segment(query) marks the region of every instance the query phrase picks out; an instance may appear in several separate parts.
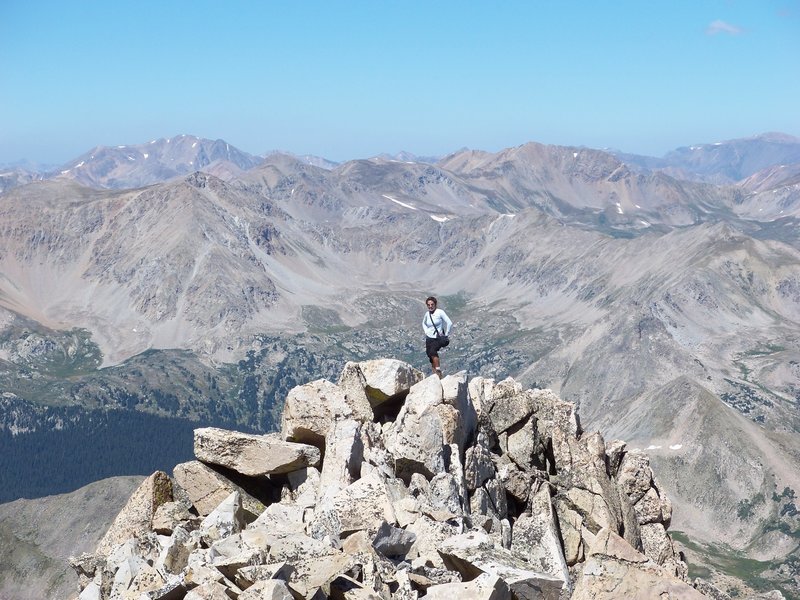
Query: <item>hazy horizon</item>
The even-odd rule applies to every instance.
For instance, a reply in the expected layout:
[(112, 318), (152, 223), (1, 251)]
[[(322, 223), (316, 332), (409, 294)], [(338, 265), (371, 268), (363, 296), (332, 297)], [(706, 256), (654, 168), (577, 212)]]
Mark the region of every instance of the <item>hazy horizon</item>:
[[(271, 153), (284, 153), (297, 156), (314, 156), (320, 158), (342, 163), (352, 160), (371, 158), (381, 154), (398, 155), (409, 151), (402, 149), (392, 152), (381, 151), (368, 156), (356, 156), (335, 160), (328, 157), (306, 152), (296, 152), (291, 150), (276, 148), (260, 152), (253, 152), (247, 149), (237, 147), (237, 149), (255, 156), (264, 156)], [(56, 168), (67, 165), (71, 161), (97, 147), (114, 147), (101, 144), (88, 147), (83, 151), (63, 161), (55, 163), (36, 162), (26, 158), (2, 162), (0, 164), (4, 166), (23, 166), (27, 165), (42, 168)], [(118, 145), (118, 147), (146, 145), (160, 139), (171, 140), (181, 136), (198, 137), (190, 133), (183, 133), (171, 136), (161, 136), (153, 140), (140, 141)], [(695, 142), (696, 145), (706, 145), (729, 141), (733, 139), (745, 139), (773, 133), (784, 134), (786, 132), (764, 132), (741, 138), (722, 139), (713, 141)], [(621, 148), (599, 148), (582, 144), (574, 144), (575, 147), (589, 147), (595, 149), (632, 154), (640, 154)], [(440, 154), (412, 153), (416, 156), (423, 157), (435, 156), (443, 157), (463, 149), (463, 146)], [(666, 154), (681, 147), (689, 146), (692, 144), (683, 144), (667, 150)], [(530, 140), (522, 143), (542, 143), (537, 140)], [(472, 150), (484, 151), (486, 148), (468, 148)], [(644, 155), (660, 158), (664, 155)], [(552, 141), (549, 145), (563, 145)], [(218, 138), (226, 142), (225, 138)], [(497, 148), (498, 151), (506, 148)]]
[(105, 5), (13, 0), (0, 6), (0, 163), (31, 162), (59, 166), (96, 146), (132, 145), (181, 134), (223, 140), (255, 156), (275, 149), (340, 161), (402, 151), (423, 155), (443, 155), (464, 147), (492, 151), (529, 142), (617, 149), (629, 153), (660, 156), (678, 147), (748, 137), (773, 131), (800, 136), (800, 115), (794, 100), (800, 93), (796, 56), (800, 55), (800, 1), (772, 2), (679, 2), (570, 5), (522, 2), (487, 5), (433, 3), (306, 2), (302, 3), (124, 2)]

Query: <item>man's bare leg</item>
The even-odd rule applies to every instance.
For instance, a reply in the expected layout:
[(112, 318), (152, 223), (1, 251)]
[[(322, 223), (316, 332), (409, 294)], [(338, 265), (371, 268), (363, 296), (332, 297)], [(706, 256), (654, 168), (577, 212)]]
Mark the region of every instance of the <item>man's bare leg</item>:
[(431, 357), (431, 361), (433, 369), (434, 374), (439, 376), (439, 378), (442, 378), (442, 375), (440, 367), (440, 360), (438, 356), (433, 356), (435, 357)]

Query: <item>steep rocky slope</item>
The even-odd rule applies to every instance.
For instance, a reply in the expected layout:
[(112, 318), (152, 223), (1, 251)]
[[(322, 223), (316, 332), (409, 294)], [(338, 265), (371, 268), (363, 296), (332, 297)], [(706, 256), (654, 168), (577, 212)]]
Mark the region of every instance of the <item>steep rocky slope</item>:
[(710, 213), (723, 213), (737, 198), (739, 193), (736, 189), (687, 183), (660, 173), (638, 173), (631, 170), (625, 163), (602, 151), (580, 148), (551, 146), (530, 143), (495, 154), (477, 155), (470, 152), (453, 155), (442, 160), (439, 165), (456, 173), (490, 197), (506, 211), (513, 212), (532, 205), (551, 215), (579, 224), (605, 225), (622, 229), (645, 229), (654, 225), (686, 225), (708, 220)]
[(117, 599), (145, 593), (148, 598), (353, 598), (396, 599), (464, 597), (486, 599), (608, 599), (642, 593), (647, 597), (696, 598), (727, 596), (706, 582), (688, 583), (685, 566), (667, 533), (673, 509), (650, 468), (647, 455), (627, 449), (624, 441), (605, 442), (599, 434), (583, 432), (573, 406), (546, 390), (525, 390), (511, 379), (500, 382), (458, 374), (443, 378), (427, 377), (403, 362), (384, 359), (346, 365), (336, 385), (323, 379), (294, 388), (288, 396), (279, 436), (254, 436), (213, 428), (195, 430), (195, 461), (175, 466), (174, 480), (157, 471), (139, 487), (94, 552), (71, 559), (81, 579), (81, 598)]
[(77, 553), (93, 551), (133, 491), (142, 481), (142, 477), (120, 477), (95, 482), (72, 493), (30, 500), (20, 500), (0, 505), (0, 597), (15, 600), (63, 599), (72, 596), (78, 584), (77, 575), (66, 567), (68, 557)]

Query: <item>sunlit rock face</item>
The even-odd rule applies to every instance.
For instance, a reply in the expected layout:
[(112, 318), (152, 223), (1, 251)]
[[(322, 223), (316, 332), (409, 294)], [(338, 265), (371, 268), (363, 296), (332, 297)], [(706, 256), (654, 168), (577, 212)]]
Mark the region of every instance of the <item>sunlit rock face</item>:
[[(94, 552), (71, 559), (81, 581), (80, 598), (165, 597), (205, 597), (216, 592), (254, 598), (267, 587), (296, 598), (348, 597), (348, 593), (380, 598), (448, 598), (455, 590), (477, 598), (524, 598), (603, 597), (604, 590), (641, 581), (684, 599), (705, 597), (686, 581), (687, 570), (666, 532), (671, 514), (669, 500), (657, 486), (646, 455), (628, 451), (623, 441), (606, 444), (601, 435), (582, 432), (573, 407), (549, 390), (529, 390), (511, 380), (467, 380), (465, 372), (440, 377), (393, 379), (392, 393), (403, 403), (395, 419), (353, 411), (346, 398), (365, 399), (368, 385), (357, 362), (346, 366), (349, 391), (322, 380), (300, 386), (289, 395), (315, 407), (314, 427), (297, 428), (310, 417), (287, 416), (281, 435), (257, 435), (207, 428), (195, 431), (195, 457), (213, 476), (200, 485), (187, 478), (187, 465), (176, 466), (176, 479), (157, 471), (136, 490)], [(398, 372), (398, 361), (362, 363), (369, 372)], [(213, 510), (208, 505), (209, 487), (230, 491)], [(527, 432), (531, 445), (515, 440), (510, 452), (508, 432)], [(264, 498), (263, 510), (245, 508), (245, 498)], [(301, 432), (319, 429), (322, 422), (328, 423), (324, 435), (306, 435)], [(473, 402), (469, 390), (481, 390), (480, 403)], [(363, 381), (361, 390), (354, 389), (352, 381)], [(312, 446), (294, 441), (298, 434)]]

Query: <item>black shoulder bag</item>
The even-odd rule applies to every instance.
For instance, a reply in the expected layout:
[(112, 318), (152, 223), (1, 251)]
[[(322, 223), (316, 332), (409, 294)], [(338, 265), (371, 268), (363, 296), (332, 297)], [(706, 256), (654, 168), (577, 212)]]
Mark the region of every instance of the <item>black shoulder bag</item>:
[(438, 338), (440, 349), (448, 346), (450, 342), (449, 337), (442, 332), (440, 333), (436, 326), (431, 313), (429, 311), (428, 316), (434, 329), (436, 332), (437, 340)]

